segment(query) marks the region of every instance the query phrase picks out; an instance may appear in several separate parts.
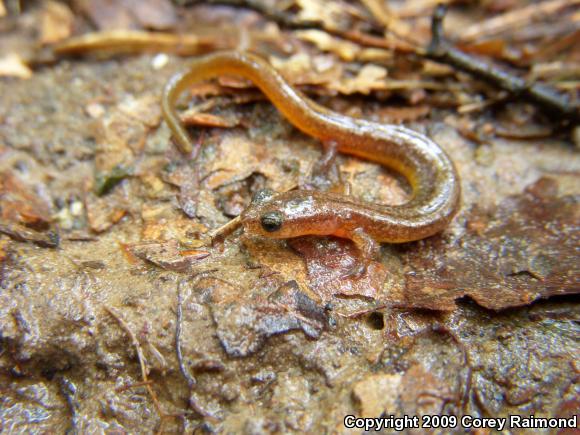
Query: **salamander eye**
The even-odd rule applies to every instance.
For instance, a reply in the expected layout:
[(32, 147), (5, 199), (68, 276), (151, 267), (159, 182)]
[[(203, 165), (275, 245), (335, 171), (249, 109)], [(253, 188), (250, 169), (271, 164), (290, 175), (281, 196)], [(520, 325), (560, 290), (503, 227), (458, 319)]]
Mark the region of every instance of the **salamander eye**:
[(272, 212), (268, 212), (262, 215), (260, 219), (261, 224), (264, 230), (268, 232), (274, 232), (280, 229), (283, 223), (284, 217), (282, 213), (278, 211), (274, 211)]
[(256, 191), (252, 199), (252, 204), (261, 204), (266, 202), (275, 195), (274, 191), (273, 191), (269, 189), (261, 189), (257, 191)]

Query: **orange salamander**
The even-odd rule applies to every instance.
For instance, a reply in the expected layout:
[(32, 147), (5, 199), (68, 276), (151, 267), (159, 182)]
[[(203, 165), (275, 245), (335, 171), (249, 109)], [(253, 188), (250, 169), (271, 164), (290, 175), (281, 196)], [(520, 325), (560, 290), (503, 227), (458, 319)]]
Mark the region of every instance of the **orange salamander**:
[(379, 163), (404, 175), (412, 186), (413, 196), (407, 203), (395, 206), (368, 203), (347, 195), (311, 190), (294, 190), (277, 194), (258, 191), (251, 204), (232, 224), (243, 226), (246, 233), (277, 239), (311, 235), (331, 235), (351, 239), (360, 250), (362, 261), (353, 269), (352, 274), (363, 273), (378, 248), (377, 242), (400, 243), (423, 239), (443, 230), (454, 216), (459, 206), (460, 190), (458, 174), (448, 155), (434, 142), (424, 135), (404, 127), (377, 123), (336, 113), (314, 102), (293, 87), (261, 57), (245, 52), (226, 51), (212, 54), (194, 60), (188, 70), (174, 76), (165, 87), (162, 100), (162, 111), (178, 145), (184, 153), (192, 152), (191, 141), (175, 110), (176, 101), (182, 92), (196, 82), (223, 74), (239, 75), (252, 81), (296, 128), (326, 144), (333, 144), (340, 152)]

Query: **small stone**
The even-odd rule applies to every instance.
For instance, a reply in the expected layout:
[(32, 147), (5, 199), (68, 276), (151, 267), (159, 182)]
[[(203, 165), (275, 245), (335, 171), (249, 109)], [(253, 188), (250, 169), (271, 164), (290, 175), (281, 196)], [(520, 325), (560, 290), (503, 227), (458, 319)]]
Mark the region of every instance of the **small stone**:
[(85, 111), (91, 118), (96, 119), (102, 117), (105, 113), (105, 109), (102, 104), (96, 103), (90, 103), (85, 107)]
[(80, 201), (74, 201), (70, 206), (70, 213), (74, 216), (80, 216), (83, 214), (84, 206), (82, 202)]
[(154, 70), (159, 70), (166, 66), (167, 65), (169, 61), (169, 57), (165, 54), (164, 53), (160, 53), (155, 56), (152, 61), (152, 66)]

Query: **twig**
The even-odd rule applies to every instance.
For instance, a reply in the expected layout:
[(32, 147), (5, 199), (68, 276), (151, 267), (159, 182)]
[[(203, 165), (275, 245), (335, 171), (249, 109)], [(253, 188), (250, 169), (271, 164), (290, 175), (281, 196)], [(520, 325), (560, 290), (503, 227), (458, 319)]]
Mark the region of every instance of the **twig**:
[(113, 308), (105, 306), (106, 311), (119, 323), (129, 336), (136, 350), (141, 370), (142, 381), (149, 393), (157, 410), (160, 415), (166, 415), (161, 408), (156, 395), (152, 389), (148, 377), (148, 371), (142, 349), (139, 342), (134, 334), (122, 317)]
[(315, 29), (320, 30), (337, 37), (369, 47), (391, 49), (406, 52), (414, 52), (415, 48), (410, 44), (403, 41), (389, 40), (385, 39), (383, 35), (385, 29), (371, 23), (371, 33), (362, 33), (358, 31), (346, 30), (330, 27), (320, 20), (303, 20), (297, 19), (293, 16), (281, 11), (268, 7), (266, 3), (254, 0), (187, 0), (180, 2), (185, 5), (219, 5), (252, 10), (258, 13), (268, 20), (275, 22), (283, 28), (293, 30), (304, 30)]
[(75, 385), (66, 377), (63, 376), (58, 379), (58, 381), (61, 393), (63, 394), (67, 402), (69, 409), (71, 413), (71, 425), (70, 432), (74, 434), (79, 433), (78, 428), (77, 422), (78, 418), (78, 412), (80, 405), (76, 397), (77, 395), (77, 390)]
[[(182, 351), (181, 338), (183, 316), (182, 311), (183, 298), (182, 297), (181, 286), (182, 282), (180, 280), (177, 285), (177, 292), (176, 327), (175, 340), (176, 354), (180, 371), (186, 380), (190, 391), (189, 405), (196, 413), (208, 420), (216, 422), (218, 419), (207, 411), (200, 405), (197, 402), (191, 395), (191, 390), (196, 386), (196, 381), (184, 364)], [(208, 272), (213, 272), (213, 270), (201, 272), (194, 277), (196, 280)]]
[(432, 19), (432, 40), (425, 54), (430, 59), (448, 64), (507, 91), (513, 96), (524, 98), (536, 103), (549, 114), (555, 112), (564, 117), (574, 120), (580, 119), (580, 108), (577, 104), (573, 104), (568, 96), (561, 94), (551, 87), (540, 83), (530, 83), (526, 80), (504, 69), (488, 63), (477, 57), (467, 54), (448, 43), (444, 38), (442, 25), (447, 9), (444, 5), (439, 5), (436, 9)]
[(124, 385), (117, 388), (115, 390), (116, 393), (120, 393), (134, 388), (141, 387), (147, 385), (151, 385), (153, 381), (141, 381), (143, 382), (138, 382)]
[(355, 319), (385, 309), (406, 309), (411, 308), (407, 305), (394, 303), (394, 304), (387, 303), (389, 304), (382, 304), (375, 307), (370, 308), (353, 312), (348, 314), (337, 312), (335, 313), (343, 318)]
[(181, 280), (177, 285), (177, 317), (175, 338), (176, 352), (178, 362), (180, 370), (182, 374), (186, 380), (190, 389), (192, 389), (196, 385), (196, 381), (191, 374), (187, 369), (183, 361), (181, 341), (182, 321), (182, 303)]
[(242, 225), (241, 217), (237, 216), (229, 221), (225, 224), (211, 232), (210, 232), (209, 236), (212, 246), (218, 241), (220, 241), (224, 239), (241, 227)]

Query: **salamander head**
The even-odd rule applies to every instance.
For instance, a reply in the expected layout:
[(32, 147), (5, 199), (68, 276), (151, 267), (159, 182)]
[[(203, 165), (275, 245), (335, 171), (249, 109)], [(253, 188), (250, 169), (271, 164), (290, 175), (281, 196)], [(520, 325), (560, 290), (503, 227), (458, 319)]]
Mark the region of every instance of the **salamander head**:
[(246, 234), (263, 236), (263, 237), (280, 239), (295, 237), (310, 233), (307, 229), (311, 220), (312, 208), (307, 206), (308, 199), (304, 200), (304, 193), (299, 191), (294, 191), (278, 194), (266, 189), (256, 192), (249, 207), (241, 214), (241, 222), (244, 228)]

